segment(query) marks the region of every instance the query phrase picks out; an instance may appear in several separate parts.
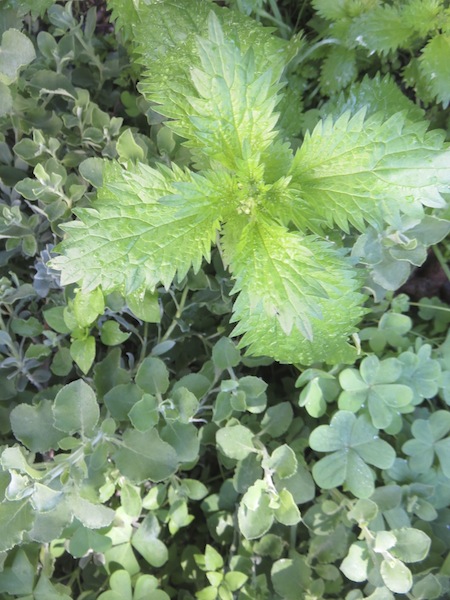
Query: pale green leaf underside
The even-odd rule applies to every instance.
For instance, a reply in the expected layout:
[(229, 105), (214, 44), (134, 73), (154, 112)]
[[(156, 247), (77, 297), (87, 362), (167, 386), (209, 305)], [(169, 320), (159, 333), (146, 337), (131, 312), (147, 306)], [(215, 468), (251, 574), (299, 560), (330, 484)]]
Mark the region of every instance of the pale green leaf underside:
[(291, 186), (297, 189), (299, 196), (297, 209), (301, 219), (307, 217), (312, 222), (321, 220), (331, 226), (335, 223), (344, 230), (348, 230), (348, 222), (360, 230), (364, 230), (365, 222), (380, 227), (385, 222), (396, 224), (401, 213), (420, 218), (424, 215), (422, 205), (433, 207), (442, 207), (446, 205), (441, 193), (450, 191), (450, 150), (443, 150), (443, 136), (437, 131), (426, 133), (426, 123), (410, 123), (400, 112), (383, 122), (379, 113), (365, 120), (363, 110), (351, 118), (347, 112), (334, 123), (330, 117), (318, 124), (312, 133), (306, 136), (303, 144), (295, 156), (291, 171), (293, 178)]
[(248, 224), (244, 229), (236, 246), (230, 253), (230, 267), (236, 282), (233, 292), (239, 294), (234, 304), (233, 321), (238, 323), (233, 331), (233, 335), (242, 335), (241, 346), (248, 346), (248, 353), (273, 356), (278, 361), (308, 363), (320, 360), (335, 362), (351, 362), (355, 355), (355, 350), (347, 342), (348, 336), (352, 334), (363, 313), (361, 306), (363, 296), (356, 291), (360, 284), (355, 277), (355, 271), (328, 245), (310, 236), (306, 237), (289, 231), (262, 218)]
[[(209, 259), (211, 244), (215, 239), (221, 207), (207, 196), (211, 183), (199, 176), (192, 176), (178, 170), (157, 170), (142, 164), (126, 171), (114, 163), (105, 163), (104, 174), (105, 186), (100, 189), (93, 209), (79, 209), (76, 213), (80, 220), (64, 225), (69, 234), (57, 249), (65, 254), (54, 259), (54, 266), (62, 271), (62, 285), (83, 281), (83, 289), (93, 289), (100, 285), (105, 293), (118, 289), (128, 294), (142, 287), (153, 288), (161, 282), (168, 287), (177, 274), (181, 280), (192, 265), (195, 271), (199, 269), (203, 258)], [(179, 197), (179, 185), (183, 190)], [(165, 197), (167, 201), (163, 203), (160, 199)], [(179, 200), (171, 203), (172, 198)]]

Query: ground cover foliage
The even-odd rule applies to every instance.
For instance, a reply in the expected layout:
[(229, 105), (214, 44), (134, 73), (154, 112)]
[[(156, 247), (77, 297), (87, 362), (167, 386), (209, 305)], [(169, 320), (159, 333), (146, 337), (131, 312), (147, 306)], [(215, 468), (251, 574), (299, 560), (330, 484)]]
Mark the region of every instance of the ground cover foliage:
[(13, 599), (189, 600), (444, 599), (450, 595), (450, 336), (450, 309), (440, 297), (410, 297), (397, 291), (432, 253), (448, 281), (449, 192), (450, 8), (444, 0), (322, 0), (304, 1), (112, 0), (108, 3), (8, 0), (0, 2), (0, 236), (6, 243), (1, 251), (0, 412), (0, 598)]

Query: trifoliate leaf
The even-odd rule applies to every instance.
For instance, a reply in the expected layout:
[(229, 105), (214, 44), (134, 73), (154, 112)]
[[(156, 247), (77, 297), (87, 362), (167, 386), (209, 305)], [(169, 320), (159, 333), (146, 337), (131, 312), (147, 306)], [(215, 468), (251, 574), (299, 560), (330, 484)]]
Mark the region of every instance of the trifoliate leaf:
[(442, 103), (446, 109), (450, 102), (450, 62), (448, 58), (450, 54), (450, 34), (442, 34), (434, 37), (427, 44), (420, 58), (420, 70), (427, 83), (432, 94), (437, 100)]
[(384, 221), (393, 222), (400, 213), (421, 218), (423, 214), (422, 205), (433, 207), (444, 207), (445, 203), (441, 193), (450, 191), (450, 173), (448, 167), (450, 150), (443, 150), (443, 136), (437, 131), (426, 133), (426, 124), (407, 122), (402, 114), (396, 114), (384, 122), (380, 113), (364, 120), (364, 110), (351, 118), (349, 114), (342, 115), (334, 124), (330, 117), (318, 125), (311, 134), (307, 136), (295, 156), (291, 171), (293, 179), (291, 185), (298, 190), (297, 210), (299, 222), (308, 217), (312, 225), (320, 219), (330, 227), (334, 223), (347, 232), (350, 223), (362, 231), (367, 223), (380, 227)]
[(395, 452), (391, 446), (377, 437), (377, 430), (371, 424), (366, 416), (355, 417), (353, 413), (346, 411), (340, 411), (334, 415), (329, 425), (322, 425), (316, 428), (311, 434), (309, 442), (312, 449), (321, 452), (332, 452), (329, 456), (319, 460), (313, 467), (313, 475), (317, 484), (325, 489), (329, 489), (341, 485), (345, 482), (350, 491), (359, 498), (365, 498), (370, 497), (374, 490), (374, 475), (367, 463), (383, 469), (391, 467), (395, 458)]
[(402, 364), (397, 358), (388, 358), (380, 361), (374, 354), (365, 358), (361, 363), (359, 372), (355, 369), (346, 369), (340, 373), (339, 380), (343, 390), (339, 397), (339, 409), (356, 412), (363, 406), (368, 408), (372, 423), (378, 429), (387, 429), (399, 412), (412, 412), (413, 390), (407, 385), (396, 383), (402, 372)]
[[(194, 177), (178, 170), (156, 170), (141, 164), (126, 171), (116, 164), (106, 162), (104, 173), (104, 187), (100, 189), (95, 207), (76, 210), (80, 220), (64, 225), (69, 234), (59, 247), (65, 254), (54, 259), (54, 267), (62, 270), (62, 284), (82, 281), (85, 289), (89, 290), (101, 285), (104, 292), (123, 290), (128, 294), (142, 287), (154, 288), (160, 281), (168, 288), (177, 273), (181, 280), (192, 265), (196, 271), (200, 268), (202, 257), (209, 258), (211, 244), (215, 239), (220, 213), (220, 197), (211, 198), (212, 187), (210, 183), (199, 176)], [(176, 186), (183, 180), (183, 190), (181, 196)], [(161, 203), (160, 199), (171, 195), (171, 202)]]
[[(232, 274), (237, 280), (232, 292), (240, 292), (234, 306), (233, 321), (239, 321), (233, 332), (234, 336), (243, 334), (240, 346), (249, 346), (249, 353), (270, 356), (282, 362), (311, 362), (318, 360), (343, 362), (351, 361), (354, 354), (346, 339), (352, 333), (363, 312), (359, 305), (364, 297), (356, 292), (358, 285), (354, 278), (355, 274), (333, 248), (312, 238), (289, 232), (282, 227), (269, 222), (262, 217), (248, 225), (243, 231), (236, 247), (230, 257)], [(341, 301), (345, 294), (345, 304)]]
[(424, 473), (430, 469), (433, 463), (436, 453), (442, 469), (446, 477), (450, 477), (450, 437), (445, 437), (450, 431), (450, 413), (440, 410), (432, 414), (427, 420), (423, 419), (417, 419), (412, 423), (411, 432), (414, 437), (403, 444), (402, 451), (410, 457), (408, 461), (411, 468), (420, 473)]

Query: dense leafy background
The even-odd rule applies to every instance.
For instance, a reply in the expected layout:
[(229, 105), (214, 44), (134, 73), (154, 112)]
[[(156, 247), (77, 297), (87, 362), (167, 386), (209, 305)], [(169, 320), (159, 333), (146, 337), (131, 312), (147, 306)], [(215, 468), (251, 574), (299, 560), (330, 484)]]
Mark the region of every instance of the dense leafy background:
[[(447, 219), (450, 76), (448, 72), (450, 9), (446, 1), (314, 0), (310, 2), (239, 0), (215, 4), (199, 1), (188, 24), (178, 1), (155, 4), (114, 0), (112, 17), (100, 3), (9, 0), (0, 3), (0, 235), (6, 242), (1, 252), (0, 413), (1, 452), (0, 457), (0, 594), (2, 598), (134, 600), (191, 599), (445, 599), (450, 593), (449, 537), (450, 493), (450, 362)], [(241, 245), (225, 208), (223, 247), (211, 247), (218, 229), (217, 192), (229, 183), (217, 167), (256, 169), (239, 137), (204, 137), (204, 130), (217, 133), (230, 108), (219, 94), (208, 97), (204, 72), (216, 83), (224, 63), (235, 70), (231, 107), (252, 117), (241, 125), (265, 165), (267, 187), (257, 192), (280, 206), (246, 233)], [(293, 289), (304, 290), (338, 245), (342, 255), (332, 257), (355, 297), (339, 292), (323, 303), (321, 329), (331, 368), (314, 355), (302, 354), (306, 367), (289, 358), (292, 310), (276, 318), (283, 324), (275, 339), (252, 313), (247, 283), (269, 311), (292, 297)], [(108, 237), (126, 239), (143, 215), (136, 199), (147, 206), (146, 218), (153, 224), (159, 217), (166, 262), (152, 263), (150, 238), (143, 258), (137, 246), (121, 258), (113, 245), (96, 256), (94, 217), (108, 215)], [(360, 330), (350, 356), (329, 332), (351, 305), (360, 303), (359, 284), (366, 294), (365, 313), (358, 309), (346, 331)], [(78, 232), (88, 261), (76, 255), (72, 272), (59, 273), (54, 246), (64, 238), (64, 230)], [(332, 215), (313, 195), (338, 197), (351, 185), (360, 201)], [(274, 186), (280, 174), (303, 193), (302, 210), (288, 212), (285, 188)], [(315, 248), (315, 262), (287, 261), (288, 248), (298, 248), (298, 230), (306, 232), (306, 249)], [(189, 233), (201, 249), (192, 254), (166, 223), (193, 225)], [(246, 344), (269, 357), (245, 356), (232, 335), (239, 317)], [(256, 43), (255, 66), (226, 40), (237, 30), (242, 48)], [(383, 188), (367, 160), (375, 144), (386, 177)], [(258, 238), (270, 249), (266, 262), (252, 263), (252, 246)], [(274, 251), (285, 268), (266, 278)], [(222, 23), (208, 38), (211, 7)], [(245, 218), (249, 197), (237, 192), (237, 206)], [(299, 331), (307, 332), (304, 308), (294, 315)], [(409, 174), (408, 191), (396, 175), (399, 164)], [(258, 79), (258, 69), (270, 63), (272, 78)], [(201, 92), (188, 111), (180, 98)], [(74, 213), (89, 225), (65, 226)], [(244, 78), (251, 102), (244, 102), (239, 76)], [(403, 288), (410, 295), (394, 293), (425, 260)], [(164, 206), (154, 204), (162, 194), (172, 194)], [(279, 120), (271, 118), (277, 96)], [(157, 46), (152, 62), (140, 63)], [(77, 288), (85, 276), (89, 293)], [(432, 182), (423, 164), (435, 169)], [(144, 278), (155, 290), (141, 290)], [(376, 202), (367, 204), (367, 189)], [(184, 213), (174, 206), (183, 199)]]

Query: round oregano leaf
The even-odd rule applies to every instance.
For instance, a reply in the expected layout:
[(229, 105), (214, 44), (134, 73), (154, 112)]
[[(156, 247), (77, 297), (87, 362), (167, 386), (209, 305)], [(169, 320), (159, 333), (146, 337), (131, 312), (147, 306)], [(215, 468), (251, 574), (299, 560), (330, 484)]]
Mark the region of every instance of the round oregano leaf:
[(169, 386), (169, 374), (166, 366), (162, 360), (155, 357), (149, 356), (142, 361), (137, 372), (135, 382), (145, 392), (150, 394), (165, 393)]
[(218, 430), (216, 434), (216, 439), (219, 449), (228, 457), (238, 460), (242, 460), (250, 453), (255, 451), (253, 440), (254, 434), (247, 428), (241, 425), (234, 425), (236, 426), (225, 427)]
[(161, 481), (169, 477), (177, 470), (178, 464), (178, 459), (177, 454), (173, 447), (161, 439), (157, 431), (153, 429), (143, 432), (132, 429), (128, 429), (123, 433), (122, 444), (114, 454), (113, 458), (121, 473), (131, 481), (137, 483), (141, 483), (147, 479), (154, 482)]
[(394, 558), (383, 560), (380, 567), (380, 573), (385, 584), (393, 593), (406, 594), (411, 589), (413, 581), (411, 571), (399, 560)]
[(62, 388), (56, 396), (53, 407), (54, 427), (71, 435), (77, 432), (83, 436), (87, 436), (91, 435), (99, 419), (100, 413), (95, 393), (89, 385), (80, 379), (70, 383)]

